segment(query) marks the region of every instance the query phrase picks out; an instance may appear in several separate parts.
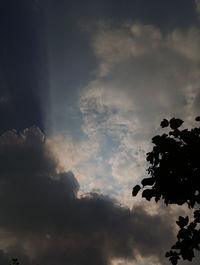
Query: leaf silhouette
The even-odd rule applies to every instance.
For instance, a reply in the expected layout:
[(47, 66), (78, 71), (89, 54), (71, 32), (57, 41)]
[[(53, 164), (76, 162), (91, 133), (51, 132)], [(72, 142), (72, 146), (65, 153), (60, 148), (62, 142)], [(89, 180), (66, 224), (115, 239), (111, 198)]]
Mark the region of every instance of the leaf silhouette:
[(188, 216), (185, 217), (185, 218), (181, 216), (179, 216), (179, 220), (176, 222), (179, 227), (182, 228), (188, 224), (189, 220)]
[(155, 182), (155, 178), (154, 178), (150, 177), (152, 178), (144, 178), (141, 182), (142, 185), (145, 186), (149, 185), (152, 186)]
[(167, 119), (163, 119), (163, 120), (160, 124), (160, 125), (162, 128), (170, 126), (169, 125), (169, 121)]
[(132, 196), (136, 196), (141, 188), (139, 185), (137, 185), (133, 188), (132, 192)]
[(184, 122), (180, 119), (178, 119), (172, 118), (170, 121), (170, 125), (171, 129), (178, 129), (183, 123)]
[[(185, 129), (181, 130), (180, 127), (183, 123), (182, 119), (173, 118), (169, 121), (165, 119), (160, 124), (162, 128), (168, 127), (169, 125), (172, 130), (161, 135), (157, 135), (152, 138), (153, 147), (152, 151), (147, 153), (146, 158), (147, 162), (150, 164), (147, 171), (150, 176), (141, 181), (143, 191), (142, 192), (142, 197), (149, 201), (154, 197), (155, 201), (163, 200), (166, 205), (173, 204), (181, 205), (186, 204), (191, 209), (195, 209), (191, 218), (191, 221), (188, 216), (184, 217), (180, 216), (176, 223), (179, 228), (177, 235), (177, 242), (172, 247), (175, 251), (169, 251), (166, 254), (172, 264), (176, 265), (180, 258), (190, 261), (194, 258), (194, 249), (200, 250), (200, 183), (199, 179), (200, 175), (200, 165), (199, 161), (200, 155), (200, 127), (196, 127), (191, 129)], [(133, 190), (134, 197), (136, 196), (141, 187), (137, 184)], [(195, 120), (200, 122), (200, 115)]]

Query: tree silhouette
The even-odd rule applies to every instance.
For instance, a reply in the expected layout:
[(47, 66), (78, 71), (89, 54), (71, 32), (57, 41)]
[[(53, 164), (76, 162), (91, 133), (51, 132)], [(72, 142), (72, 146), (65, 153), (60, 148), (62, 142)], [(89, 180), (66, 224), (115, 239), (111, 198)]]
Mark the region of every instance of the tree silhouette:
[[(177, 241), (166, 254), (173, 265), (177, 265), (178, 259), (183, 258), (181, 259), (192, 261), (194, 254), (194, 250), (200, 250), (200, 231), (199, 227), (200, 221), (200, 209), (199, 205), (200, 201), (200, 127), (196, 127), (191, 129), (180, 129), (180, 128), (184, 121), (173, 118), (169, 121), (165, 119), (160, 124), (162, 128), (169, 127), (169, 131), (161, 135), (157, 135), (151, 139), (154, 145), (152, 151), (148, 153), (146, 159), (150, 164), (149, 168), (147, 170), (150, 177), (148, 178), (144, 178), (141, 182), (142, 186), (142, 197), (149, 201), (154, 198), (156, 202), (162, 199), (166, 205), (171, 204), (176, 204), (181, 205), (186, 204), (189, 208), (193, 209), (193, 217), (190, 221), (188, 216), (184, 217), (180, 216), (177, 222), (179, 229), (177, 236)], [(133, 197), (137, 195), (141, 188), (138, 184), (133, 189), (132, 193)], [(200, 122), (200, 117), (196, 117), (195, 121)]]

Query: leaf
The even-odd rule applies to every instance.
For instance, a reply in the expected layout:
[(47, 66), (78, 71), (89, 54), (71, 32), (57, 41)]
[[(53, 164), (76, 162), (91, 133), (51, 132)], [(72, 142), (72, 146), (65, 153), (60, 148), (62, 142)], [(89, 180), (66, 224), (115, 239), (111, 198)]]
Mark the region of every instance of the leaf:
[(135, 196), (136, 196), (141, 188), (139, 185), (137, 185), (133, 188), (132, 193), (133, 198)]
[(180, 132), (176, 129), (174, 129), (174, 131), (169, 132), (169, 135), (173, 135), (176, 139), (180, 134)]
[(152, 152), (148, 152), (150, 153), (147, 153), (147, 158), (146, 159), (149, 163), (153, 164), (154, 156)]
[(194, 230), (197, 224), (195, 222), (191, 222), (189, 226), (187, 227), (191, 230)]
[(191, 261), (194, 256), (194, 253), (192, 249), (186, 248), (188, 249), (183, 249), (185, 250), (181, 252), (182, 257), (185, 261), (186, 259), (190, 261)]
[(176, 265), (179, 258), (178, 254), (176, 252), (170, 251), (171, 252), (167, 252), (165, 256), (167, 257), (171, 257), (169, 259), (173, 265)]
[(163, 120), (160, 124), (160, 125), (162, 128), (170, 126), (169, 125), (169, 121), (167, 119), (163, 119)]
[(158, 145), (160, 142), (161, 136), (159, 135), (157, 135), (152, 138), (152, 143), (155, 143), (153, 144)]
[(189, 222), (189, 218), (187, 215), (185, 218), (181, 216), (179, 216), (179, 220), (177, 222), (176, 220), (177, 225), (181, 228), (185, 227), (188, 223)]
[(143, 191), (142, 196), (142, 197), (146, 198), (146, 200), (150, 201), (153, 196), (155, 196), (155, 191), (151, 189), (147, 189)]
[(171, 129), (176, 129), (180, 127), (183, 123), (184, 122), (180, 119), (171, 118), (173, 119), (170, 120), (170, 125)]
[(172, 251), (168, 252), (166, 252), (165, 257), (170, 257), (172, 255)]
[(196, 210), (195, 212), (194, 210), (194, 218), (199, 218), (200, 216), (200, 210)]
[(178, 240), (176, 243), (176, 244), (171, 247), (171, 249), (181, 249), (181, 244)]
[(188, 239), (191, 235), (191, 231), (190, 230), (185, 228), (181, 228), (178, 233), (177, 236), (177, 237), (179, 240), (182, 239)]
[(152, 186), (155, 182), (155, 178), (154, 178), (150, 177), (152, 178), (144, 178), (141, 182), (143, 186), (147, 186), (148, 185)]
[(171, 261), (172, 265), (176, 265), (178, 260), (178, 257), (174, 256), (172, 256), (169, 260)]

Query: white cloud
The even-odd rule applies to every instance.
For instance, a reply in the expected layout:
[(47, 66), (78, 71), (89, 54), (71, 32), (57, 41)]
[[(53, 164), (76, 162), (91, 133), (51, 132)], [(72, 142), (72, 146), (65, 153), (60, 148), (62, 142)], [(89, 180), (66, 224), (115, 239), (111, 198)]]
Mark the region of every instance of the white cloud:
[(137, 261), (125, 259), (120, 258), (111, 260), (111, 265), (147, 265), (145, 264), (152, 265), (161, 265), (160, 261), (155, 257), (144, 258), (139, 255), (137, 256)]
[(93, 34), (92, 45), (95, 54), (98, 60), (96, 75), (80, 93), (79, 106), (83, 121), (82, 129), (87, 137), (75, 143), (71, 137), (56, 137), (52, 140), (51, 145), (65, 170), (72, 170), (78, 179), (84, 192), (98, 189), (109, 194), (127, 204), (132, 203), (131, 192), (132, 186), (137, 183), (138, 179), (146, 175), (145, 154), (151, 147), (150, 139), (159, 131), (159, 124), (162, 119), (176, 116), (190, 121), (197, 115), (200, 109), (198, 102), (198, 97), (200, 90), (200, 71), (199, 67), (200, 57), (200, 38), (199, 29), (191, 27), (184, 31), (175, 29), (164, 36), (155, 26), (133, 23), (127, 23), (117, 27), (110, 24), (101, 23)]
[(148, 53), (156, 49), (159, 44), (159, 42), (162, 38), (160, 31), (153, 26), (149, 25), (135, 24), (125, 24), (117, 28), (113, 28), (112, 26), (102, 22), (99, 26), (97, 33), (94, 38), (93, 46), (95, 54), (100, 61), (99, 71), (99, 75), (102, 77), (108, 74), (111, 70), (114, 64), (130, 61), (128, 60), (139, 57)]
[[(99, 61), (99, 67), (96, 76), (81, 93), (79, 104), (84, 121), (83, 130), (89, 139), (96, 139), (99, 143), (99, 155), (102, 159), (102, 163), (105, 163), (110, 166), (110, 173), (114, 181), (122, 188), (116, 195), (117, 199), (125, 186), (130, 188), (140, 178), (146, 174), (145, 169), (145, 153), (151, 148), (150, 141), (151, 137), (157, 132), (160, 121), (166, 117), (178, 116), (187, 120), (193, 118), (197, 113), (199, 109), (195, 106), (197, 97), (200, 91), (200, 74), (198, 63), (200, 62), (199, 31), (197, 28), (191, 27), (185, 31), (181, 31), (176, 29), (165, 36), (155, 26), (130, 23), (122, 25), (118, 28), (106, 23), (101, 23), (98, 28), (93, 37), (93, 46), (94, 52)], [(105, 161), (102, 151), (109, 153)], [(108, 151), (113, 147), (113, 152)]]
[[(88, 183), (92, 176), (93, 172), (91, 163), (88, 162), (92, 156), (97, 159), (97, 152), (99, 148), (98, 142), (86, 140), (79, 141), (75, 142), (72, 137), (66, 133), (65, 135), (59, 134), (47, 139), (47, 144), (50, 148), (50, 149), (54, 154), (58, 161), (58, 166), (57, 171), (59, 172), (72, 171), (76, 176), (81, 185), (87, 178)], [(80, 170), (80, 165), (84, 164), (85, 168), (81, 167)]]
[[(195, 62), (199, 62), (200, 60), (200, 49), (199, 45), (200, 41), (200, 30), (196, 28), (192, 27), (187, 30), (188, 31), (175, 30), (171, 33), (168, 36), (167, 43), (168, 41), (169, 48), (175, 51), (176, 53), (181, 55), (188, 59), (193, 61)], [(200, 0), (199, 3), (200, 5)]]

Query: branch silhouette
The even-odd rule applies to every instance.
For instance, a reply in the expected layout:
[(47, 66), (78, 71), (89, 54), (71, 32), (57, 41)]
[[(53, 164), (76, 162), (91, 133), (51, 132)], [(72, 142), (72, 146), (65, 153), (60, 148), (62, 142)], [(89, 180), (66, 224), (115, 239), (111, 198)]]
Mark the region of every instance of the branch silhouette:
[[(200, 201), (200, 127), (196, 127), (191, 129), (185, 129), (181, 130), (180, 128), (183, 123), (181, 119), (172, 118), (169, 122), (166, 118), (159, 124), (163, 128), (169, 128), (168, 132), (161, 135), (157, 135), (151, 139), (154, 145), (152, 151), (148, 153), (146, 159), (150, 164), (149, 168), (147, 170), (150, 176), (149, 178), (145, 178), (141, 181), (142, 187), (138, 184), (133, 188), (132, 195), (136, 197), (138, 193), (142, 188), (142, 197), (149, 201), (153, 198), (157, 202), (162, 199), (166, 205), (171, 204), (181, 205), (186, 204), (189, 208), (193, 209), (193, 220), (189, 220), (188, 216), (184, 217), (180, 216), (177, 222), (179, 229), (177, 236), (177, 241), (166, 254), (172, 264), (176, 265), (180, 258), (191, 261), (194, 257), (194, 250), (200, 250), (200, 230), (197, 225), (200, 224), (200, 209), (199, 205)], [(200, 117), (196, 117), (195, 121), (200, 122)]]

